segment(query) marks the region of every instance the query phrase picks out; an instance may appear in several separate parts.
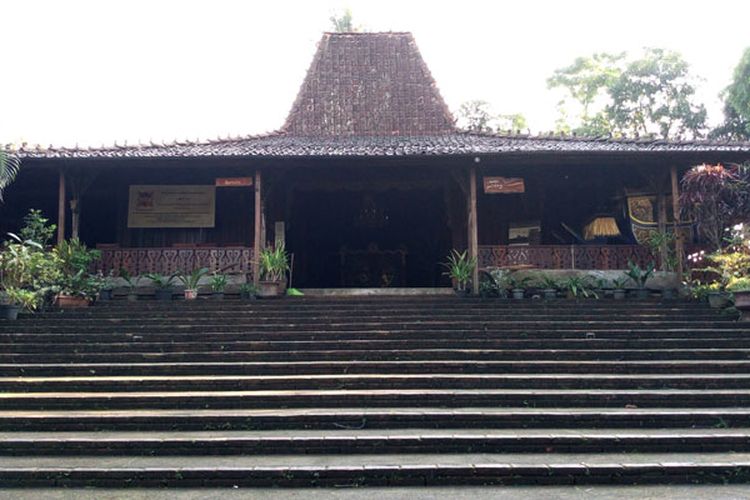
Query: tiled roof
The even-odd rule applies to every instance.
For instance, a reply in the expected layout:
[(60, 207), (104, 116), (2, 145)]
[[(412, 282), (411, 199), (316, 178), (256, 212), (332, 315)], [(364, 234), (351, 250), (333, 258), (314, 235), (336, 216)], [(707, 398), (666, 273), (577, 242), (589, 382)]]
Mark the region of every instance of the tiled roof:
[(318, 49), (282, 130), (292, 136), (379, 136), (383, 135), (414, 136), (450, 133), (455, 131), (454, 121), (410, 33), (325, 33), (319, 43)]
[(690, 141), (668, 141), (652, 139), (625, 139), (546, 136), (506, 135), (459, 133), (402, 137), (385, 136), (301, 137), (280, 133), (270, 135), (199, 142), (177, 142), (169, 144), (125, 145), (102, 148), (25, 148), (14, 151), (22, 158), (179, 158), (222, 157), (300, 157), (361, 156), (365, 157), (402, 156), (545, 154), (604, 153), (738, 153), (750, 155), (750, 142)]

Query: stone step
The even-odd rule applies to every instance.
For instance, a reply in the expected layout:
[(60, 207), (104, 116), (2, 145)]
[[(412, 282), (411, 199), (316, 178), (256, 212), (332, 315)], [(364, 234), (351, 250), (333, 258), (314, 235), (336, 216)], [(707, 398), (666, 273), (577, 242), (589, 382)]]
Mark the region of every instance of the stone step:
[(631, 429), (700, 428), (710, 430), (733, 428), (750, 428), (750, 408), (577, 408), (561, 405), (555, 408), (530, 408), (526, 407), (488, 408), (465, 407), (457, 408), (415, 407), (348, 408), (343, 406), (334, 408), (220, 409), (159, 409), (95, 410), (70, 409), (62, 410), (0, 410), (0, 431), (127, 431), (252, 430), (312, 429), (329, 430), (398, 429), (430, 428), (437, 429), (575, 429), (579, 428), (602, 429)]
[(0, 392), (16, 393), (25, 392), (79, 392), (208, 391), (301, 390), (372, 390), (395, 389), (613, 389), (621, 390), (682, 389), (700, 390), (719, 389), (750, 389), (750, 374), (690, 374), (624, 375), (551, 373), (514, 375), (502, 374), (400, 374), (390, 372), (381, 374), (289, 375), (258, 375), (152, 376), (119, 376), (41, 377), (0, 378)]
[(249, 431), (109, 432), (28, 432), (0, 433), (0, 456), (63, 456), (67, 455), (100, 456), (235, 455), (321, 454), (326, 455), (445, 453), (648, 453), (671, 452), (687, 453), (750, 452), (750, 428), (730, 429), (643, 429), (639, 430), (583, 429), (510, 429), (506, 430), (486, 429), (342, 430)]
[(571, 454), (567, 455), (541, 454), (400, 454), (358, 455), (355, 460), (345, 455), (293, 455), (202, 457), (65, 457), (3, 457), (0, 461), (0, 483), (7, 487), (30, 486), (87, 487), (204, 487), (383, 486), (410, 485), (531, 485), (638, 484), (715, 483), (722, 484), (750, 481), (750, 454), (738, 453)]
[(57, 354), (66, 353), (154, 353), (179, 353), (219, 351), (226, 352), (263, 351), (364, 350), (399, 350), (403, 351), (433, 349), (475, 350), (480, 349), (503, 350), (553, 349), (568, 350), (580, 348), (613, 351), (678, 348), (683, 349), (701, 349), (718, 348), (750, 349), (750, 339), (600, 339), (591, 334), (590, 338), (553, 340), (489, 338), (435, 339), (331, 339), (324, 337), (310, 341), (292, 340), (267, 340), (215, 341), (209, 335), (202, 341), (189, 341), (155, 342), (144, 339), (134, 339), (128, 342), (108, 342), (103, 339), (96, 343), (56, 342), (37, 343), (27, 342), (0, 343), (0, 352), (24, 354), (53, 352)]
[(86, 376), (95, 375), (103, 376), (206, 375), (222, 374), (229, 375), (339, 374), (405, 373), (420, 374), (449, 373), (497, 374), (508, 373), (525, 374), (581, 374), (750, 374), (750, 360), (710, 360), (706, 361), (686, 360), (646, 361), (470, 361), (442, 360), (401, 361), (395, 360), (375, 361), (347, 360), (343, 361), (257, 362), (194, 362), (99, 363), (0, 364), (0, 377)]
[(538, 360), (577, 360), (582, 361), (615, 360), (750, 360), (750, 349), (720, 348), (688, 349), (676, 348), (615, 350), (578, 348), (578, 349), (411, 349), (406, 351), (398, 349), (389, 349), (278, 351), (206, 351), (184, 352), (97, 352), (75, 353), (67, 352), (39, 353), (0, 353), (0, 364), (17, 363), (59, 363), (154, 362), (269, 361), (316, 361), (349, 360), (383, 361), (388, 360), (513, 360), (520, 362)]
[(183, 408), (187, 409), (208, 408), (222, 409), (231, 408), (258, 408), (373, 407), (408, 406), (417, 401), (420, 405), (456, 408), (466, 406), (489, 407), (518, 407), (551, 408), (565, 405), (577, 407), (661, 408), (672, 407), (684, 408), (705, 407), (750, 406), (750, 390), (740, 389), (729, 390), (669, 389), (636, 390), (592, 389), (565, 390), (556, 389), (380, 389), (376, 390), (277, 390), (231, 391), (93, 392), (50, 392), (0, 393), (0, 407), (11, 410), (78, 409), (90, 409)]

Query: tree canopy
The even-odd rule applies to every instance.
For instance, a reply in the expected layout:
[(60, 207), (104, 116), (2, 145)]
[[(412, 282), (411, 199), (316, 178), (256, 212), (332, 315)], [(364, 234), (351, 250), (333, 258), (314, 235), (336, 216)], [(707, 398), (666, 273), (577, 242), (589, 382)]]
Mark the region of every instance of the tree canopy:
[(527, 126), (526, 118), (521, 114), (517, 113), (509, 114), (499, 114), (494, 112), (488, 102), (481, 100), (471, 100), (463, 103), (460, 107), (458, 113), (458, 126), (466, 131), (485, 133), (514, 131), (525, 130)]
[(713, 137), (741, 140), (750, 140), (750, 47), (744, 51), (739, 63), (735, 68), (732, 81), (722, 94), (724, 102), (724, 122), (711, 133)]
[[(625, 54), (612, 54), (600, 53), (576, 59), (572, 65), (557, 70), (548, 80), (548, 88), (560, 88), (566, 91), (566, 96), (560, 103), (563, 119), (558, 121), (558, 129), (564, 131), (568, 130), (581, 135), (627, 135), (631, 136), (656, 135), (665, 138), (702, 137), (705, 131), (706, 109), (695, 100), (695, 80), (689, 72), (689, 66), (679, 53), (662, 49), (645, 49), (639, 58), (631, 59)], [(570, 100), (579, 108), (573, 125), (568, 121)]]
[(331, 27), (332, 31), (337, 32), (356, 32), (361, 31), (360, 27), (354, 25), (352, 13), (351, 9), (347, 8), (339, 15), (334, 15), (330, 17)]

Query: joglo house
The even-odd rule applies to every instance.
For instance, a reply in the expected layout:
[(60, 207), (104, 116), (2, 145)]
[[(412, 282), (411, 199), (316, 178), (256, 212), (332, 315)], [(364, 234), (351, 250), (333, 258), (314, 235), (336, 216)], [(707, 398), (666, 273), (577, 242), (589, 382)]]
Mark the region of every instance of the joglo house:
[(0, 215), (0, 232), (16, 231), (29, 208), (38, 208), (58, 224), (58, 239), (75, 236), (102, 251), (101, 270), (105, 273), (125, 268), (132, 274), (171, 273), (200, 266), (257, 279), (253, 250), (283, 242), (293, 257), (293, 286), (303, 288), (449, 287), (442, 263), (451, 249), (467, 249), (482, 268), (581, 269), (622, 270), (630, 259), (643, 265), (655, 257), (645, 244), (652, 231), (673, 231), (683, 254), (697, 242), (693, 224), (679, 219), (679, 178), (689, 167), (703, 163), (738, 162), (750, 160), (750, 143), (599, 138), (469, 133), (458, 129), (410, 33), (325, 33), (287, 118), (280, 130), (263, 135), (207, 141), (86, 148), (23, 147), (13, 150), (25, 167), (8, 191)]

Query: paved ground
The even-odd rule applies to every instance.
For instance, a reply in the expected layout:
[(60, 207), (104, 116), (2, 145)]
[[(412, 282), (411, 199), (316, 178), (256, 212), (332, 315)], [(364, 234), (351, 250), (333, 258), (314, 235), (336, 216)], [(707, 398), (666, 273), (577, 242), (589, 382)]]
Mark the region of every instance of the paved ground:
[(140, 489), (128, 490), (84, 489), (56, 490), (45, 489), (31, 490), (0, 490), (0, 499), (17, 500), (47, 499), (104, 500), (165, 500), (173, 498), (195, 500), (225, 500), (244, 499), (297, 500), (352, 499), (357, 500), (388, 499), (403, 500), (448, 498), (455, 500), (575, 500), (583, 499), (610, 500), (632, 499), (645, 500), (689, 500), (702, 499), (741, 500), (750, 499), (750, 486), (655, 486), (650, 487), (534, 487), (498, 488), (399, 488), (391, 489), (373, 488), (351, 489), (294, 489), (254, 490), (250, 489), (172, 490), (146, 490)]

